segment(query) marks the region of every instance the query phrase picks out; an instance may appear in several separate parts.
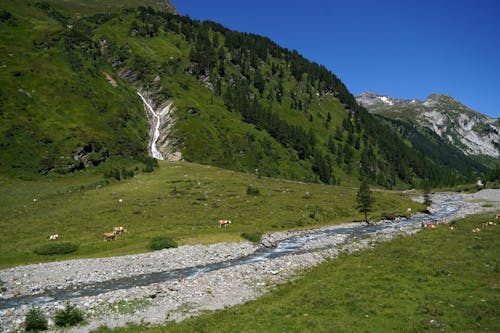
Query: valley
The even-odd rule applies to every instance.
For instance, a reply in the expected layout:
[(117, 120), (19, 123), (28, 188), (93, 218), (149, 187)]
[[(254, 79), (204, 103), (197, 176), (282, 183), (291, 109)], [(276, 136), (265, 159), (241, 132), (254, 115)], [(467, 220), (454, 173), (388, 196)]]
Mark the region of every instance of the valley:
[[(499, 229), (493, 215), (500, 212), (500, 121), (480, 114), (447, 95), (432, 94), (425, 101), (399, 99), (367, 92), (356, 98), (335, 72), (263, 36), (232, 30), (217, 23), (180, 15), (170, 0), (97, 1), (57, 0), (4, 0), (0, 6), (0, 231), (0, 332), (22, 331), (31, 310), (37, 309), (47, 316), (50, 332), (261, 332), (458, 331), (498, 331)], [(56, 315), (70, 303), (81, 311), (86, 321), (74, 327), (56, 328)]]
[[(86, 311), (89, 325), (71, 331), (86, 331), (104, 325), (111, 327), (122, 326), (128, 322), (161, 324), (166, 320), (179, 321), (197, 314), (204, 310), (220, 309), (256, 298), (273, 286), (297, 278), (302, 270), (343, 253), (351, 253), (372, 248), (378, 243), (421, 231), (421, 224), (435, 221), (454, 220), (472, 213), (478, 213), (496, 208), (486, 208), (493, 204), (498, 205), (499, 190), (486, 190), (472, 195), (461, 195), (450, 193), (433, 195), (432, 215), (417, 214), (407, 220), (403, 219), (391, 223), (383, 222), (368, 226), (358, 223), (343, 224), (323, 228), (281, 232), (265, 235), (260, 245), (248, 243), (221, 243), (205, 246), (186, 246), (151, 253), (99, 259), (88, 259), (26, 266), (0, 271), (0, 279), (7, 291), (0, 301), (0, 310), (4, 315), (3, 326), (12, 328), (27, 308), (25, 304), (37, 304), (43, 307), (45, 312), (51, 315), (64, 300), (69, 300)], [(121, 304), (136, 304), (128, 311), (118, 310)], [(21, 297), (9, 297), (9, 292), (19, 290)], [(181, 310), (187, 306), (189, 311)], [(11, 315), (5, 316), (8, 311)]]

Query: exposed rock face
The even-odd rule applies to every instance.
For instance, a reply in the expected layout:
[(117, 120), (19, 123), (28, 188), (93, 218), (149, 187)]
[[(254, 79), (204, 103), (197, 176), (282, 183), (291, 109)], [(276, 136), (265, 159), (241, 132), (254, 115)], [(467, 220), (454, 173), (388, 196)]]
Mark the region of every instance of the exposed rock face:
[(455, 146), (468, 155), (486, 155), (496, 158), (500, 157), (500, 119), (494, 119), (473, 110), (464, 105), (447, 95), (437, 94), (432, 94), (424, 101), (413, 99), (398, 99), (369, 92), (366, 92), (356, 97), (357, 102), (373, 113), (380, 114), (384, 116), (408, 121), (429, 128), (438, 135)]
[(175, 161), (182, 160), (182, 153), (176, 149), (176, 141), (172, 133), (175, 122), (173, 102), (169, 100), (160, 103), (156, 101), (151, 93), (146, 91), (138, 92), (143, 102), (150, 126), (150, 140), (149, 144), (151, 156), (157, 159), (164, 160)]

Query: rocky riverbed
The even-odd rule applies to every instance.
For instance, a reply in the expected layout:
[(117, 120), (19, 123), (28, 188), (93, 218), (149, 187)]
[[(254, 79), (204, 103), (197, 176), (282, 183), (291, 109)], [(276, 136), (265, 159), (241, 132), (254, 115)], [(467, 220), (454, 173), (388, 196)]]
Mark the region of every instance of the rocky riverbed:
[[(83, 284), (94, 283), (164, 271), (226, 262), (254, 254), (266, 247), (271, 248), (277, 244), (297, 236), (303, 241), (297, 251), (281, 256), (267, 258), (230, 266), (206, 272), (205, 271), (145, 285), (120, 288), (91, 296), (71, 297), (70, 302), (86, 313), (87, 325), (64, 331), (85, 332), (103, 325), (111, 327), (122, 326), (129, 322), (159, 324), (168, 320), (179, 321), (205, 310), (214, 310), (245, 302), (258, 297), (277, 284), (299, 276), (302, 269), (313, 266), (342, 252), (358, 251), (372, 246), (378, 242), (387, 241), (402, 234), (411, 234), (419, 231), (419, 224), (390, 223), (390, 227), (374, 230), (366, 234), (346, 233), (335, 234), (336, 230), (360, 230), (365, 227), (363, 223), (351, 223), (303, 231), (281, 232), (264, 235), (262, 243), (257, 245), (248, 242), (215, 244), (206, 246), (193, 245), (143, 254), (107, 258), (75, 260), (44, 264), (23, 266), (0, 271), (0, 280), (5, 291), (0, 294), (0, 303), (15, 296), (36, 295), (48, 289), (78, 288)], [(453, 201), (458, 209), (448, 216), (449, 220), (490, 209), (494, 211), (500, 203), (500, 190), (487, 190), (472, 194), (442, 193), (433, 194), (432, 212), (442, 208), (442, 202)], [(0, 327), (3, 332), (14, 332), (21, 328), (29, 305), (19, 306), (0, 310)], [(64, 307), (64, 300), (49, 300), (39, 305), (50, 319), (56, 310)], [(325, 237), (312, 237), (324, 231)]]

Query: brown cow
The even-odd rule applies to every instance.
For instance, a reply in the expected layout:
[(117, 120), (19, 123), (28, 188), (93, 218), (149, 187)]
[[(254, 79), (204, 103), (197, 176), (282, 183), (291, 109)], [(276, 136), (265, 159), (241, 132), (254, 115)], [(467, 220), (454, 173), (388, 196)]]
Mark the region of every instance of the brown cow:
[(500, 213), (498, 213), (495, 215), (495, 219), (499, 219), (500, 217)]
[(231, 224), (231, 221), (229, 220), (220, 220), (218, 221), (219, 225), (219, 228), (223, 226), (226, 227)]
[(116, 234), (114, 233), (105, 233), (103, 234), (104, 238), (104, 241), (113, 240), (117, 239), (116, 238)]

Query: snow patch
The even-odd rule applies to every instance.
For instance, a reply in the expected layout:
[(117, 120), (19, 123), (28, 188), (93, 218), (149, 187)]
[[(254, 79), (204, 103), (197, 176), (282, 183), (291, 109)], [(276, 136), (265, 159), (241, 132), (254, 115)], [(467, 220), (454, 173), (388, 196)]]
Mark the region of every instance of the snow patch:
[(394, 104), (393, 101), (388, 98), (389, 97), (383, 96), (379, 96), (379, 99), (384, 103), (392, 106)]

